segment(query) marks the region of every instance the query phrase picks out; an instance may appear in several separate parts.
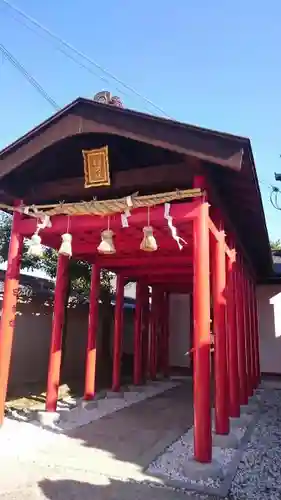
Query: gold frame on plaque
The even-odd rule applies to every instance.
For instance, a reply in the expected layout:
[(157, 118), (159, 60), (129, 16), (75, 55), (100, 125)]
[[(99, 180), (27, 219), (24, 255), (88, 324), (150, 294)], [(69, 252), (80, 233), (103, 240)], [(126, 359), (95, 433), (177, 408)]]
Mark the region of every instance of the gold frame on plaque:
[(108, 145), (98, 149), (88, 150), (82, 150), (83, 157), (84, 163), (84, 172), (85, 188), (91, 188), (103, 186), (109, 186), (111, 182), (110, 181), (109, 163), (108, 156)]

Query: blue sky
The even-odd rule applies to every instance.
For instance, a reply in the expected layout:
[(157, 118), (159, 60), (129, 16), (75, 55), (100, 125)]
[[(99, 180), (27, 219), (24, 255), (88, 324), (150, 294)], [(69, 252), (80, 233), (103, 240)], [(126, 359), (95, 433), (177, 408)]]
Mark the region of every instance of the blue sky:
[[(49, 0), (45, 2), (36, 0), (13, 0), (17, 6), (86, 54), (161, 107), (173, 118), (190, 123), (250, 137), (254, 151), (270, 236), (275, 239), (281, 238), (281, 212), (276, 211), (269, 203), (269, 184), (274, 182), (274, 171), (281, 171), (281, 53), (281, 0), (256, 1), (252, 0), (126, 0), (99, 2), (91, 0)], [(96, 71), (96, 76), (82, 69), (55, 49), (54, 43), (44, 35), (38, 35), (11, 17), (11, 11), (0, 2), (0, 40), (39, 82), (61, 107), (78, 96), (90, 97), (99, 90), (107, 89), (121, 96), (126, 106), (149, 112), (155, 111), (134, 95), (120, 93), (114, 82), (106, 83), (99, 78), (100, 72)], [(52, 114), (53, 110), (11, 64), (0, 55), (0, 149)]]

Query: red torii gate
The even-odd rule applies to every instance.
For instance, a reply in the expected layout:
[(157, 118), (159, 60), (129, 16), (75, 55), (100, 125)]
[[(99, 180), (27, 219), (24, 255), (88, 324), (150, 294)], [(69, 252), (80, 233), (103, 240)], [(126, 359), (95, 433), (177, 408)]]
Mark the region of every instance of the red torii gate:
[[(171, 289), (190, 292), (193, 288), (194, 346), (194, 447), (195, 459), (201, 462), (209, 462), (212, 458), (210, 335), (210, 282), (212, 286), (215, 340), (215, 399), (216, 433), (229, 434), (229, 417), (239, 417), (241, 404), (246, 404), (260, 380), (257, 315), (254, 277), (248, 264), (233, 241), (228, 244), (223, 225), (223, 216), (219, 222), (211, 220), (206, 194), (191, 202), (183, 202), (172, 205), (171, 213), (181, 237), (188, 243), (181, 252), (168, 232), (163, 215), (163, 206), (153, 207), (150, 217), (159, 247), (158, 252), (148, 256), (139, 250), (141, 229), (147, 221), (147, 210), (139, 209), (132, 212), (129, 229), (120, 228), (120, 217), (111, 217), (111, 228), (115, 231), (117, 254), (113, 256), (99, 256), (96, 251), (100, 236), (100, 230), (105, 228), (104, 219), (98, 216), (52, 216), (52, 227), (41, 230), (42, 243), (58, 249), (61, 242), (60, 235), (65, 232), (68, 224), (73, 236), (72, 249), (74, 257), (83, 257), (93, 264), (91, 287), (87, 351), (85, 373), (85, 399), (92, 399), (95, 393), (96, 342), (100, 267), (117, 272), (117, 284), (114, 331), (114, 345), (112, 387), (115, 391), (120, 389), (120, 359), (122, 335), (124, 286), (126, 279), (134, 277), (137, 281), (134, 352), (134, 383), (139, 384), (148, 373), (152, 379), (156, 376), (158, 355), (161, 347), (161, 368), (166, 375), (168, 371), (168, 310), (160, 322), (164, 333), (161, 345), (157, 342), (156, 331), (159, 322), (158, 307), (162, 300), (166, 303), (170, 283)], [(3, 422), (15, 321), (20, 264), (24, 237), (29, 237), (36, 231), (36, 221), (15, 210), (14, 214), (5, 284), (0, 336), (0, 422)], [(62, 331), (69, 258), (59, 255), (58, 262), (47, 388), (46, 411), (56, 410), (60, 375)], [(149, 316), (148, 285), (152, 285), (152, 308)], [(150, 336), (148, 332), (148, 320), (150, 320)], [(198, 184), (198, 180), (194, 179), (194, 185)]]

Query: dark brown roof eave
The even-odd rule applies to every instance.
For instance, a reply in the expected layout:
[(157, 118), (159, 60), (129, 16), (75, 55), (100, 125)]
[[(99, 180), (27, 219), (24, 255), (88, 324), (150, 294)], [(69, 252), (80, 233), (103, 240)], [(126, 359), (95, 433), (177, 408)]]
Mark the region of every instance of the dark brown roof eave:
[[(89, 99), (78, 97), (78, 98), (47, 119), (20, 138), (4, 148), (0, 153), (0, 161), (10, 154), (16, 149), (42, 131), (50, 125), (55, 122), (75, 108), (77, 105), (82, 104), (93, 106), (100, 109), (105, 108), (115, 113), (120, 113), (124, 116), (136, 117), (171, 127), (176, 127), (194, 133), (205, 134), (215, 138), (229, 141), (237, 144), (237, 153), (240, 153), (241, 158), (234, 158), (220, 163), (223, 165), (236, 170), (240, 170), (241, 166), (242, 156), (244, 148), (249, 146), (250, 140), (246, 138), (212, 130), (161, 117), (156, 116), (125, 108), (120, 108), (109, 105), (99, 103)], [(218, 159), (215, 157), (208, 158), (202, 158), (214, 162)]]

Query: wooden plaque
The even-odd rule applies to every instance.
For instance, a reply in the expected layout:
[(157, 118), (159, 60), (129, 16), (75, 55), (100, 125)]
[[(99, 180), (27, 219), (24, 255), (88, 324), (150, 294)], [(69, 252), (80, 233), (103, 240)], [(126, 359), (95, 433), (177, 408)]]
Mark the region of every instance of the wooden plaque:
[(92, 150), (83, 150), (84, 170), (85, 188), (90, 188), (102, 186), (109, 186), (110, 184), (109, 162), (108, 159), (108, 147), (106, 146), (101, 148)]

